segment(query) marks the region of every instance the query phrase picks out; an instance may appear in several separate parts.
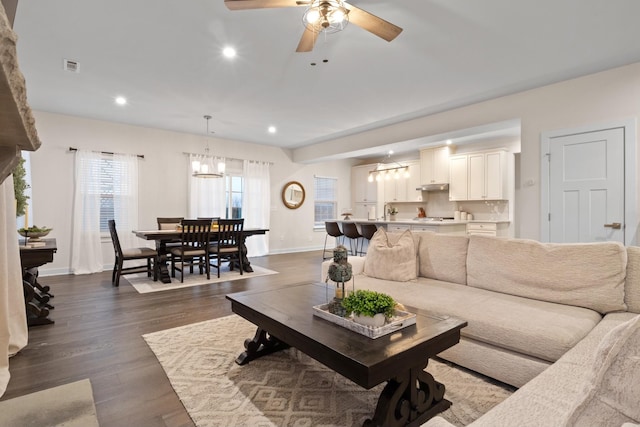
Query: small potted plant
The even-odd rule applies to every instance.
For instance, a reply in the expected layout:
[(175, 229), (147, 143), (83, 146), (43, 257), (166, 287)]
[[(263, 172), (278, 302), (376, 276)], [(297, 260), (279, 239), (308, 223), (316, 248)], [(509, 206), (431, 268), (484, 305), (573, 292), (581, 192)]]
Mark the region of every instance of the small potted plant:
[(398, 214), (398, 210), (397, 208), (393, 206), (389, 206), (387, 209), (387, 214), (388, 212), (391, 221), (395, 221), (396, 217), (397, 212)]
[(27, 238), (30, 240), (36, 241), (43, 237), (47, 236), (52, 229), (47, 227), (39, 227), (36, 225), (26, 228), (22, 228), (18, 229), (18, 233), (22, 236)]
[(396, 303), (391, 296), (386, 294), (368, 290), (357, 290), (342, 300), (342, 304), (348, 313), (351, 312), (354, 316), (354, 321), (366, 325), (377, 327), (384, 325), (387, 318), (391, 318), (394, 315)]

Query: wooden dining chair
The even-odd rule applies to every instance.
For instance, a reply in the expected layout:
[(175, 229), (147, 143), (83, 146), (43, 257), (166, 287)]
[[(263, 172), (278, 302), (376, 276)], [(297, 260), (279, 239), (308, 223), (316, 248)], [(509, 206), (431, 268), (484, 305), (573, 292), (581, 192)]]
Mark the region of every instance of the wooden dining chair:
[(158, 230), (174, 230), (177, 226), (181, 225), (181, 223), (184, 218), (182, 217), (157, 217)]
[[(116, 225), (114, 220), (109, 220), (108, 225), (112, 242), (114, 247), (115, 257), (114, 266), (112, 274), (112, 284), (117, 287), (119, 286), (119, 280), (122, 275), (146, 272), (149, 278), (153, 274), (154, 280), (157, 280), (157, 263), (158, 251), (145, 247), (122, 249), (116, 230)], [(142, 265), (124, 267), (124, 261), (146, 260), (146, 266)]]
[[(217, 269), (217, 276), (220, 277), (220, 271), (222, 262), (226, 260), (231, 263), (237, 260), (239, 265), (240, 273), (242, 276), (244, 268), (242, 262), (243, 257), (241, 252), (242, 236), (244, 223), (244, 219), (222, 219), (218, 220), (217, 241), (211, 245), (211, 257), (212, 259), (211, 266)], [(215, 258), (215, 264), (213, 261)]]
[[(184, 218), (182, 217), (157, 217), (158, 230), (175, 230), (181, 223)], [(171, 258), (171, 254), (170, 250), (173, 248), (180, 247), (182, 242), (178, 239), (163, 242), (165, 248), (162, 252), (167, 254), (169, 259)]]
[(188, 266), (193, 273), (193, 267), (197, 265), (201, 273), (205, 271), (208, 279), (210, 279), (210, 252), (209, 248), (211, 225), (211, 221), (207, 220), (182, 220), (181, 241), (181, 245), (178, 247), (171, 248), (171, 275), (175, 278), (175, 271), (181, 271), (181, 284), (184, 280), (184, 268)]

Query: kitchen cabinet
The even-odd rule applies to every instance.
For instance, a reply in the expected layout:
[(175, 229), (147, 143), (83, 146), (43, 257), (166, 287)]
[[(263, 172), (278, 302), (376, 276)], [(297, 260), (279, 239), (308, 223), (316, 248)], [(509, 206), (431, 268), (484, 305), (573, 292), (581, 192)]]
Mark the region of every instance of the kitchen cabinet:
[(449, 200), (453, 201), (462, 200), (467, 200), (468, 188), (468, 155), (457, 155), (450, 157), (449, 162), (450, 171), (449, 192)]
[(422, 185), (421, 178), (421, 164), (420, 161), (408, 162), (410, 176), (407, 180), (407, 198), (406, 198), (408, 202), (419, 202), (423, 201), (422, 190), (416, 190)]
[(384, 191), (384, 200), (386, 203), (395, 202), (401, 202), (406, 201), (407, 195), (407, 179), (403, 177), (396, 178), (395, 180), (392, 176), (390, 179), (386, 179), (383, 181)]
[(504, 200), (507, 196), (507, 171), (506, 152), (502, 149), (489, 151), (456, 155), (450, 158), (450, 200)]
[(411, 226), (407, 224), (393, 224), (387, 223), (386, 228), (388, 232), (402, 232), (406, 230), (410, 230)]
[(506, 237), (508, 233), (508, 223), (482, 222), (469, 222), (466, 226), (467, 235), (481, 235), (497, 237)]
[(401, 176), (397, 179), (391, 178), (380, 182), (384, 189), (384, 200), (386, 203), (399, 202), (417, 202), (422, 201), (422, 190), (416, 190), (420, 185), (420, 162), (416, 161), (404, 162), (402, 164), (408, 166), (409, 177)]
[(421, 180), (420, 184), (434, 184), (449, 183), (449, 156), (456, 150), (451, 146), (442, 146), (444, 147), (430, 148), (420, 150), (420, 164)]
[(356, 166), (352, 167), (351, 179), (352, 187), (352, 201), (355, 203), (365, 203), (376, 202), (378, 199), (378, 182), (375, 181), (371, 182), (368, 181), (369, 172), (377, 168), (377, 164), (375, 164)]

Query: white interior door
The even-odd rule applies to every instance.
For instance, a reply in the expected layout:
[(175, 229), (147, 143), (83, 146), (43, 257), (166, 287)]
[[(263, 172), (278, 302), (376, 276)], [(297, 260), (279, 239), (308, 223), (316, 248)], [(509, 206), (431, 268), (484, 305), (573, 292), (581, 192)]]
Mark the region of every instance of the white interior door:
[(603, 130), (584, 132), (550, 138), (549, 149), (549, 242), (580, 242), (617, 241), (625, 243), (625, 150), (624, 127)]

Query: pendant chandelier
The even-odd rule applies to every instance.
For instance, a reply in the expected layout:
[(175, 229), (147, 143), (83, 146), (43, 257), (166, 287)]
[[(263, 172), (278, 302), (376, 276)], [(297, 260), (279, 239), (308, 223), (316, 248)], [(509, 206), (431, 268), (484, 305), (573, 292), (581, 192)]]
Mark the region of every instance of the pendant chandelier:
[(390, 164), (383, 164), (379, 165), (376, 169), (370, 171), (368, 175), (368, 180), (369, 182), (386, 180), (404, 178), (409, 178), (410, 176), (409, 167), (401, 164), (391, 159), (391, 156), (394, 152), (390, 150), (386, 159), (394, 163)]
[(209, 121), (212, 117), (209, 115), (205, 115), (206, 123), (206, 131), (205, 138), (206, 144), (204, 157), (200, 160), (196, 160), (192, 162), (192, 176), (199, 178), (220, 178), (224, 176), (225, 168), (225, 163), (221, 161), (215, 164), (214, 159), (215, 158), (209, 155)]
[(349, 11), (344, 5), (343, 0), (313, 0), (303, 15), (303, 21), (306, 27), (311, 31), (318, 33), (322, 32), (329, 33), (334, 33), (344, 29), (349, 21), (348, 15)]

